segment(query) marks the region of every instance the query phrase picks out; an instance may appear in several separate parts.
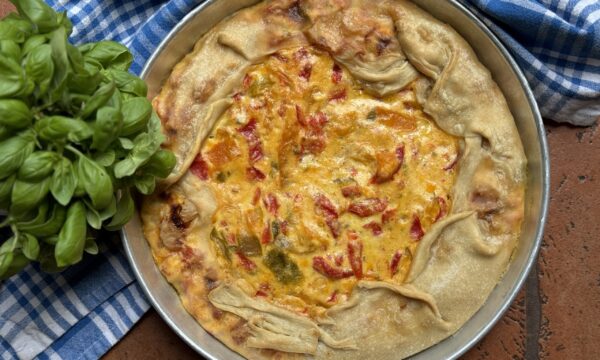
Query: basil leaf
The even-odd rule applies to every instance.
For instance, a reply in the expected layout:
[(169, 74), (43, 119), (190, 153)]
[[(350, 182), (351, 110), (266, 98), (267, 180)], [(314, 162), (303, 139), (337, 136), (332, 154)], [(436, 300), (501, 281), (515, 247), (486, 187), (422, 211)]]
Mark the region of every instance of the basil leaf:
[[(10, 58), (16, 62), (20, 62), (21, 56), (21, 49), (19, 46), (15, 41), (11, 40), (0, 40), (0, 54)], [(1, 33), (1, 28), (0, 30), (0, 35)]]
[(116, 109), (112, 107), (103, 107), (98, 110), (96, 120), (94, 124), (93, 142), (92, 143), (91, 148), (103, 151), (116, 139), (121, 129), (123, 122), (122, 114)]
[(8, 127), (12, 129), (21, 129), (31, 125), (33, 116), (28, 106), (23, 101), (14, 99), (0, 99), (0, 125)]
[(56, 264), (60, 267), (71, 265), (81, 261), (83, 254), (83, 250), (85, 245), (87, 228), (85, 214), (85, 206), (81, 201), (77, 201), (70, 206), (67, 212), (66, 220), (61, 229), (58, 236), (58, 240), (55, 247), (55, 256)]
[(20, 244), (18, 244), (18, 239), (16, 236), (12, 236), (0, 246), (0, 256), (9, 253), (11, 253), (16, 249), (20, 248)]
[(5, 18), (1, 20), (1, 22), (9, 24), (24, 33), (25, 37), (31, 36), (34, 31), (33, 24), (17, 13), (13, 12), (8, 14)]
[(128, 150), (132, 150), (135, 145), (132, 140), (131, 140), (127, 138), (121, 138), (123, 137), (119, 138), (119, 143), (123, 149)]
[(70, 73), (67, 81), (68, 87), (70, 92), (74, 92), (79, 94), (79, 96), (85, 95), (85, 102), (87, 102), (90, 95), (92, 95), (102, 80), (102, 76), (99, 71), (91, 68), (85, 67), (82, 72), (74, 73)]
[(110, 149), (109, 149), (104, 152), (96, 154), (93, 159), (93, 160), (101, 166), (107, 167), (111, 166), (114, 162), (116, 158), (116, 154), (114, 150)]
[(72, 34), (73, 27), (71, 20), (68, 17), (66, 11), (65, 12), (59, 13), (57, 15), (57, 20), (58, 24), (63, 26), (64, 27), (68, 37)]
[(17, 179), (14, 184), (11, 196), (11, 204), (10, 211), (12, 216), (19, 216), (34, 208), (45, 198), (49, 191), (50, 177), (39, 182), (28, 182)]
[(70, 67), (67, 52), (67, 35), (64, 27), (59, 27), (50, 34), (50, 43), (52, 50), (52, 57), (54, 64), (54, 72), (53, 74), (50, 88), (52, 91), (49, 98), (49, 103), (54, 103), (62, 97), (66, 82), (67, 77), (70, 71)]
[(32, 153), (35, 146), (34, 139), (34, 133), (30, 129), (16, 136), (0, 142), (0, 167), (0, 179), (6, 178), (16, 171), (23, 163), (28, 156)]
[(16, 179), (16, 175), (12, 175), (4, 180), (0, 180), (0, 209), (7, 209), (10, 203), (12, 188), (14, 183)]
[(37, 85), (38, 83), (39, 91), (38, 96), (47, 92), (54, 72), (54, 64), (52, 60), (52, 47), (48, 44), (42, 44), (31, 51), (27, 57), (25, 64), (25, 70), (27, 75), (34, 80)]
[(75, 174), (71, 161), (66, 158), (62, 158), (55, 168), (50, 187), (50, 191), (57, 202), (64, 206), (66, 206), (71, 200), (76, 189), (78, 180)]
[[(30, 261), (21, 251), (16, 251), (13, 255), (12, 260), (8, 267), (0, 277), (0, 278), (5, 279), (10, 277), (16, 274), (21, 271), (24, 267), (30, 263)], [(0, 274), (2, 271), (0, 269)]]
[(22, 246), (21, 250), (27, 259), (32, 260), (37, 260), (40, 250), (40, 246), (38, 241), (36, 237), (30, 234), (26, 233), (21, 233), (20, 235)]
[(76, 47), (69, 43), (67, 43), (66, 46), (67, 50), (67, 54), (71, 67), (73, 71), (79, 73), (85, 71), (83, 56), (82, 55)]
[(89, 102), (85, 104), (80, 114), (81, 118), (86, 118), (94, 113), (98, 109), (106, 103), (112, 96), (115, 90), (115, 85), (113, 81), (109, 83), (104, 85), (97, 89), (91, 97)]
[(144, 97), (137, 97), (128, 100), (123, 103), (122, 111), (123, 113), (123, 127), (121, 131), (121, 136), (127, 136), (135, 134), (145, 129), (148, 121), (152, 113), (152, 107), (149, 101)]
[(117, 204), (116, 197), (112, 196), (110, 204), (105, 208), (99, 211), (98, 214), (100, 218), (100, 220), (104, 221), (114, 216), (117, 210)]
[(80, 142), (91, 137), (93, 134), (92, 128), (84, 121), (56, 115), (58, 116), (50, 116), (42, 118), (35, 123), (35, 129), (40, 137), (45, 140), (51, 141), (62, 142), (66, 141), (67, 139), (74, 142)]
[(84, 58), (90, 58), (96, 60), (102, 65), (104, 69), (112, 68), (120, 70), (127, 70), (133, 61), (133, 58), (127, 47), (113, 41), (101, 41), (93, 44), (89, 44), (85, 47), (80, 47), (79, 50), (84, 54)]
[(86, 206), (86, 214), (85, 214), (87, 222), (93, 229), (100, 229), (102, 225), (102, 221), (98, 212), (93, 206), (86, 201), (84, 199), (84, 202)]
[(20, 29), (9, 22), (0, 21), (0, 40), (9, 40), (18, 43), (23, 43), (27, 35)]
[(117, 203), (116, 212), (109, 224), (105, 226), (105, 229), (112, 231), (119, 230), (123, 226), (130, 220), (133, 215), (134, 211), (134, 203), (130, 192), (128, 188), (121, 190), (121, 195)]
[(145, 195), (149, 195), (154, 191), (155, 187), (155, 180), (154, 176), (147, 174), (144, 175), (135, 177), (134, 182), (135, 187), (137, 188), (139, 192)]
[(136, 76), (126, 71), (114, 69), (108, 69), (102, 72), (108, 77), (113, 79), (117, 87), (121, 92), (135, 96), (140, 97), (146, 97), (147, 93), (147, 86), (145, 82)]
[(37, 151), (29, 155), (25, 160), (23, 164), (19, 169), (17, 175), (19, 180), (30, 181), (38, 181), (50, 175), (54, 169), (54, 165), (59, 158), (59, 154), (49, 151)]
[(93, 255), (97, 255), (99, 251), (97, 243), (95, 242), (93, 238), (90, 237), (86, 239), (84, 251), (89, 254)]
[(26, 88), (26, 82), (23, 76), (22, 70), (19, 64), (11, 58), (0, 56), (0, 98), (13, 96), (18, 94)]
[(16, 7), (19, 13), (24, 16), (37, 26), (38, 30), (41, 32), (47, 32), (55, 28), (58, 24), (56, 13), (47, 4), (40, 0), (10, 0)]
[(48, 42), (48, 40), (47, 36), (40, 34), (36, 34), (26, 39), (25, 43), (23, 44), (22, 51), (23, 55), (26, 55), (38, 47)]
[(83, 186), (86, 192), (90, 198), (95, 209), (100, 210), (110, 205), (113, 193), (113, 187), (111, 178), (104, 168), (95, 163), (85, 156), (80, 155), (77, 164), (77, 170), (78, 180)]
[(162, 149), (159, 149), (142, 168), (144, 174), (148, 174), (160, 178), (166, 178), (172, 171), (176, 163), (176, 159), (174, 154), (170, 151)]
[(5, 279), (9, 277), (10, 276), (4, 274), (7, 274), (9, 268), (13, 260), (14, 255), (13, 252), (6, 252), (8, 253), (1, 254), (0, 257), (0, 279)]
[(64, 223), (66, 216), (66, 209), (62, 206), (58, 204), (54, 203), (50, 216), (42, 223), (31, 224), (30, 222), (24, 223), (17, 223), (18, 227), (21, 231), (25, 231), (35, 236), (40, 237), (46, 237), (51, 236), (57, 233), (61, 228)]
[(25, 221), (21, 221), (17, 223), (17, 227), (21, 230), (23, 230), (22, 225), (26, 228), (28, 227), (40, 225), (46, 220), (46, 216), (48, 212), (49, 206), (48, 202), (42, 202), (38, 208), (37, 206), (37, 213), (34, 217), (29, 220)]
[(13, 130), (3, 125), (0, 125), (0, 142), (1, 142), (13, 136), (14, 135)]
[(165, 138), (161, 131), (161, 125), (157, 115), (153, 111), (148, 124), (148, 129), (147, 133), (140, 133), (134, 140), (134, 147), (126, 157), (115, 165), (114, 172), (116, 178), (121, 178), (132, 175), (138, 168), (146, 163), (150, 158), (160, 147)]

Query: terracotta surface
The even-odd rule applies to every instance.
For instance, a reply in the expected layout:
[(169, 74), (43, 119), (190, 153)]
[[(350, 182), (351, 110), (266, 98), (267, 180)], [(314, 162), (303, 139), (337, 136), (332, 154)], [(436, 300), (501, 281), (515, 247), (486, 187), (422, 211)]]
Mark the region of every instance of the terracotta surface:
[[(600, 359), (600, 291), (600, 218), (600, 133), (595, 126), (583, 129), (548, 122), (546, 129), (550, 147), (551, 169), (551, 197), (548, 221), (538, 264), (514, 304), (492, 331), (475, 347), (462, 358), (467, 360), (484, 359)], [(152, 309), (141, 320), (104, 358), (108, 360), (149, 358), (154, 359), (196, 359), (200, 357), (176, 336)], [(0, 0), (0, 17), (13, 7), (5, 0)]]

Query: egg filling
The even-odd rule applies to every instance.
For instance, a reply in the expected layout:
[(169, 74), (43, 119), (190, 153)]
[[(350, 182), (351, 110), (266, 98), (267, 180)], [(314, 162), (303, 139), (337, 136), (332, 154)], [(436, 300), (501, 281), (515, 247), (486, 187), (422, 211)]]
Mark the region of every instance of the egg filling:
[(262, 63), (251, 67), (233, 96), (232, 105), (217, 122), (189, 170), (208, 184), (215, 194), (218, 206), (213, 218), (210, 240), (223, 263), (235, 277), (245, 279), (256, 291), (255, 295), (310, 316), (317, 316), (329, 307), (345, 300), (359, 279), (403, 282), (411, 264), (412, 256), (421, 239), (435, 222), (445, 217), (452, 205), (450, 194), (457, 173), (458, 139), (442, 131), (420, 108), (412, 85), (383, 99), (372, 96), (327, 54), (310, 46), (277, 52)]

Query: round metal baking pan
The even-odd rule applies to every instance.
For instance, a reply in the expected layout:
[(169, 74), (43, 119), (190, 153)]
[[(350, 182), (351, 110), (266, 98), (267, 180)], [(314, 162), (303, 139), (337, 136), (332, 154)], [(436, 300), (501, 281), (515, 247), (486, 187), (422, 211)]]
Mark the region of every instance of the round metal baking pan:
[[(528, 176), (525, 215), (520, 243), (505, 274), (482, 307), (458, 332), (439, 343), (411, 357), (411, 359), (454, 359), (465, 352), (480, 340), (494, 325), (508, 308), (523, 284), (530, 270), (535, 264), (547, 214), (549, 187), (549, 165), (547, 145), (542, 120), (531, 90), (522, 72), (505, 48), (483, 23), (455, 0), (414, 0), (419, 5), (440, 20), (449, 24), (467, 40), (476, 52), (481, 62), (488, 68), (504, 94), (514, 117), (523, 143), (528, 162)], [(149, 247), (142, 233), (140, 218), (136, 215), (121, 233), (127, 255), (137, 278), (153, 306), (172, 329), (197, 352), (209, 359), (240, 359), (242, 358), (204, 330), (182, 306), (175, 291), (164, 278), (155, 264)], [(176, 64), (191, 50), (198, 39), (220, 21), (240, 9), (258, 2), (257, 0), (208, 0), (197, 7), (172, 29), (149, 59), (141, 74), (148, 84), (150, 98), (156, 95)]]

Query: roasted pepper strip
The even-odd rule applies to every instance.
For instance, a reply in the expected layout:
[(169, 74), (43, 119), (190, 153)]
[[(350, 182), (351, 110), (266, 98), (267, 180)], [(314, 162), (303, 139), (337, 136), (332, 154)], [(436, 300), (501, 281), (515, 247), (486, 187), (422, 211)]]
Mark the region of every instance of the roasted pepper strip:
[(334, 279), (339, 279), (351, 277), (355, 274), (353, 270), (338, 268), (332, 266), (328, 263), (326, 261), (322, 256), (313, 256), (313, 262), (312, 266), (314, 270), (323, 275), (329, 278)]
[(348, 211), (352, 213), (361, 217), (367, 217), (381, 212), (385, 210), (387, 206), (387, 200), (383, 199), (375, 198), (367, 198), (369, 199), (364, 199), (351, 203), (348, 209)]
[(424, 231), (422, 227), (420, 219), (418, 215), (413, 215), (413, 221), (410, 230), (410, 235), (413, 240), (418, 241), (425, 235)]
[(401, 250), (397, 250), (393, 256), (390, 262), (390, 270), (391, 276), (393, 276), (397, 273), (399, 264), (402, 257), (403, 253)]
[(356, 239), (350, 239), (347, 246), (348, 254), (349, 261), (354, 274), (356, 278), (361, 279), (363, 275), (362, 266), (362, 256), (363, 246), (361, 241)]
[(321, 194), (318, 194), (315, 198), (316, 211), (325, 218), (325, 221), (335, 239), (340, 235), (340, 225), (338, 219), (338, 211), (328, 198)]

